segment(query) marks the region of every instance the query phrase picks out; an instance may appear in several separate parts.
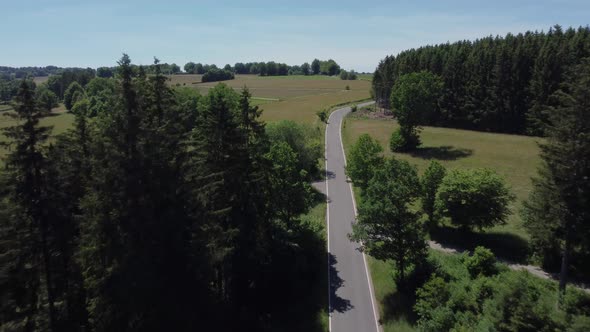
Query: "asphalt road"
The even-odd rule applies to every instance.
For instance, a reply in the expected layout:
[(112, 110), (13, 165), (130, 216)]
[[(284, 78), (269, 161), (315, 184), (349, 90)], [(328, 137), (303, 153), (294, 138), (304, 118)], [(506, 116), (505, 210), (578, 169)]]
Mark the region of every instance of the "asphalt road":
[[(358, 244), (351, 242), (347, 235), (352, 232), (351, 223), (355, 220), (356, 208), (352, 193), (352, 188), (344, 172), (346, 162), (341, 139), (341, 127), (344, 116), (351, 111), (350, 106), (335, 111), (331, 113), (326, 130), (326, 181), (324, 191), (327, 195), (328, 206), (327, 217), (328, 246), (330, 287), (329, 296), (330, 331), (339, 332), (353, 332), (380, 331), (371, 281), (368, 270), (366, 258), (358, 249)], [(371, 104), (366, 103), (359, 106)]]

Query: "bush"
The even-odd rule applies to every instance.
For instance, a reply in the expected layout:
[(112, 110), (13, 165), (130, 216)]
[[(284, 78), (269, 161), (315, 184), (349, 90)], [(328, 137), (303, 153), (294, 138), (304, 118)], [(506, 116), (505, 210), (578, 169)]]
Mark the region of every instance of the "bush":
[(403, 135), (400, 128), (399, 128), (393, 132), (390, 138), (390, 150), (393, 152), (405, 152), (410, 151), (414, 149), (421, 144), (418, 134), (407, 135)]
[(496, 262), (496, 258), (492, 251), (482, 246), (477, 246), (472, 255), (466, 259), (465, 264), (472, 278), (476, 278), (480, 276), (491, 276), (497, 273)]
[(319, 176), (319, 166), (318, 161), (322, 156), (322, 151), (321, 132), (307, 125), (300, 124), (287, 120), (270, 123), (266, 126), (266, 132), (271, 143), (285, 142), (297, 153), (298, 161), (297, 169), (305, 170), (310, 178), (315, 178)]
[(323, 109), (325, 110), (323, 110), (316, 112), (316, 114), (322, 123), (327, 123), (328, 119), (328, 114), (327, 110)]
[(355, 105), (351, 107), (351, 112), (357, 112), (358, 108), (358, 107), (359, 106)]
[[(587, 331), (590, 324), (590, 295), (574, 289), (569, 290), (562, 305), (557, 308), (558, 294), (554, 282), (542, 280), (526, 272), (517, 272), (506, 269), (491, 277), (481, 274), (474, 280), (469, 277), (467, 264), (461, 264), (460, 256), (450, 256), (442, 254), (431, 254), (431, 256), (441, 263), (428, 282), (416, 291), (416, 302), (414, 309), (418, 317), (417, 326), (422, 331)], [(477, 248), (473, 255), (464, 261), (479, 261), (474, 266), (489, 268), (494, 257), (486, 248)]]
[(481, 229), (491, 227), (505, 223), (507, 218), (510, 213), (509, 204), (514, 200), (515, 196), (511, 194), (503, 178), (493, 171), (488, 169), (477, 169), (473, 170), (455, 170), (446, 175), (439, 188), (436, 199), (435, 206), (437, 213), (450, 218), (452, 223), (460, 227), (469, 229), (476, 228)]

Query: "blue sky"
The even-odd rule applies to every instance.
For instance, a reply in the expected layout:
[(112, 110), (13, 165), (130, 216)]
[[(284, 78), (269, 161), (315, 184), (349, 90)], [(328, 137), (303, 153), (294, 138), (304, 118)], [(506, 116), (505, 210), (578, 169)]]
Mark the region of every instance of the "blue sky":
[(0, 54), (0, 65), (14, 66), (45, 65), (93, 67), (114, 65), (123, 52), (128, 53), (136, 64), (150, 64), (154, 55), (166, 62), (174, 62), (182, 66), (188, 61), (223, 65), (227, 63), (273, 60), (290, 64), (298, 64), (318, 58), (322, 59), (333, 58), (345, 68), (360, 71), (373, 71), (378, 62), (386, 55), (422, 45), (530, 30), (546, 30), (554, 24), (578, 27), (590, 24), (590, 1), (572, 0), (513, 0), (479, 1), (473, 0), (417, 1), (310, 1), (306, 0), (290, 1), (191, 1), (105, 0), (101, 1), (39, 0), (0, 0), (0, 28), (2, 39)]

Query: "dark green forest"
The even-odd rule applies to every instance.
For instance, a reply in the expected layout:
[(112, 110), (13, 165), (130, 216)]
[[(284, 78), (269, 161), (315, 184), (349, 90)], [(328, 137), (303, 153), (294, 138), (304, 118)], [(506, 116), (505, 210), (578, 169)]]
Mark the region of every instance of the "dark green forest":
[(564, 81), (569, 70), (580, 63), (582, 59), (590, 56), (590, 30), (588, 26), (576, 29), (570, 28), (564, 31), (560, 26), (556, 26), (545, 32), (530, 32), (495, 37), (491, 36), (473, 41), (464, 40), (457, 42), (422, 47), (401, 52), (397, 55), (388, 56), (379, 63), (373, 78), (373, 95), (382, 106), (388, 107), (392, 88), (400, 76), (413, 72), (428, 71), (441, 77), (444, 82), (442, 94), (434, 110), (423, 120), (422, 125), (440, 126), (484, 131), (536, 135), (543, 135), (543, 126), (539, 123), (546, 120), (548, 116), (544, 110), (553, 105), (550, 97)]
[[(270, 139), (258, 108), (250, 105), (250, 93), (245, 88), (240, 94), (221, 83), (202, 96), (190, 89), (168, 87), (157, 60), (149, 77), (144, 70), (135, 71), (128, 56), (124, 54), (114, 72), (115, 78), (96, 78), (83, 88), (70, 84), (67, 93), (75, 119), (74, 127), (58, 137), (51, 136), (51, 128), (41, 126), (39, 120), (50, 115), (37, 97), (35, 85), (29, 80), (20, 80), (13, 104), (16, 124), (6, 129), (8, 155), (0, 174), (0, 285), (1, 292), (0, 321), (3, 331), (191, 331), (199, 330), (240, 331), (313, 331), (319, 328), (318, 313), (325, 308), (324, 270), (325, 262), (322, 225), (301, 217), (320, 198), (308, 185), (311, 175), (317, 172), (317, 163), (310, 164), (301, 141)], [(295, 135), (298, 128), (285, 123)]]

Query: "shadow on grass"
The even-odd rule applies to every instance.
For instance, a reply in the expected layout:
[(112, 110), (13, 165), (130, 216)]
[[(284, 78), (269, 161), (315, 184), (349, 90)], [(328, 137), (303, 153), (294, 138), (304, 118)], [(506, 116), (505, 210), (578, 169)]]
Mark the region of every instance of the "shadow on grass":
[(467, 250), (472, 251), (478, 246), (483, 246), (491, 250), (500, 258), (511, 262), (523, 264), (527, 262), (529, 255), (529, 246), (527, 241), (521, 237), (510, 233), (481, 232), (477, 232), (446, 226), (440, 226), (433, 229), (430, 233), (432, 240), (440, 243), (447, 247), (459, 250)]
[(471, 156), (473, 154), (473, 150), (469, 149), (458, 149), (451, 146), (440, 146), (438, 147), (420, 147), (413, 151), (409, 152), (411, 156), (424, 159), (432, 159), (449, 161), (467, 157)]
[(417, 320), (417, 316), (413, 310), (413, 308), (416, 302), (415, 290), (403, 289), (386, 295), (383, 301), (383, 315), (380, 322), (384, 324), (391, 321), (406, 321), (412, 324), (415, 324)]
[[(380, 320), (384, 324), (391, 322), (404, 321), (415, 327), (418, 317), (414, 310), (416, 302), (416, 290), (424, 284), (436, 270), (436, 266), (430, 260), (426, 260), (421, 264), (412, 268), (404, 280), (390, 281), (396, 283), (396, 290), (386, 295), (382, 303), (383, 315)], [(397, 274), (395, 267), (392, 271), (392, 276)]]
[[(326, 243), (322, 235), (317, 228), (307, 223), (301, 223), (288, 229), (277, 229), (271, 245), (272, 249), (269, 267), (259, 272), (264, 274), (263, 282), (253, 298), (263, 309), (259, 312), (257, 320), (265, 323), (256, 325), (257, 329), (249, 329), (245, 326), (239, 326), (234, 330), (245, 331), (281, 331), (285, 332), (308, 331), (315, 332), (325, 331), (325, 327), (321, 317), (326, 315), (328, 304), (328, 298), (327, 293), (329, 288), (328, 271), (328, 261), (325, 253)], [(256, 302), (248, 305), (255, 306)]]

